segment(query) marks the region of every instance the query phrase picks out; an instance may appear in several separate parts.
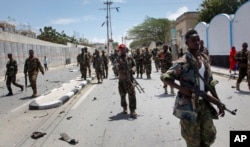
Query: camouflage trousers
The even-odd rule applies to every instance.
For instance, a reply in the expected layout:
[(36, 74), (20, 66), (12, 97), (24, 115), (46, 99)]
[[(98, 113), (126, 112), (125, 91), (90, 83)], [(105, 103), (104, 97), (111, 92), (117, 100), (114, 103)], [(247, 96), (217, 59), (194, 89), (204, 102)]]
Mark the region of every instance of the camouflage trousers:
[(143, 64), (137, 63), (136, 64), (136, 69), (137, 75), (142, 74), (144, 73)]
[(197, 121), (195, 122), (191, 122), (187, 120), (182, 120), (180, 121), (181, 129), (181, 134), (184, 139), (185, 139), (187, 146), (188, 147), (208, 147), (215, 141), (216, 135), (216, 129), (213, 123), (211, 112), (209, 107), (204, 100), (199, 100), (198, 105), (198, 111), (197, 109), (198, 114)]
[(28, 77), (29, 77), (30, 85), (33, 91), (33, 95), (37, 95), (37, 78), (38, 74), (29, 74)]
[(95, 70), (98, 82), (102, 81), (103, 79), (103, 67), (97, 67), (99, 68), (95, 68)]
[(144, 64), (144, 68), (147, 75), (150, 75), (152, 70), (152, 66), (150, 62), (149, 64)]
[(82, 66), (81, 65), (80, 70), (82, 77), (83, 78), (86, 80), (87, 74), (87, 66)]
[(245, 77), (247, 76), (247, 68), (241, 68), (240, 66), (239, 71), (239, 76), (237, 80), (237, 84), (240, 84)]
[(118, 84), (118, 88), (121, 99), (121, 105), (123, 108), (127, 108), (126, 94), (128, 93), (129, 105), (129, 107), (130, 111), (134, 111), (136, 108), (136, 101), (135, 90), (135, 86), (131, 82), (126, 79), (122, 80), (119, 80)]
[(8, 91), (12, 93), (11, 83), (17, 87), (21, 88), (23, 85), (18, 84), (16, 81), (16, 76), (7, 76), (6, 84)]

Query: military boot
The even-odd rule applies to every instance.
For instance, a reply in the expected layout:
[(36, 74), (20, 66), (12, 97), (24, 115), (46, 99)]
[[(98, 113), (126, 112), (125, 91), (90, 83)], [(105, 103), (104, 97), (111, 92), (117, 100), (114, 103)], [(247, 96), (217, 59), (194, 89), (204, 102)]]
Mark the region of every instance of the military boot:
[(240, 84), (236, 83), (236, 90), (240, 91)]
[(123, 113), (126, 114), (127, 114), (128, 110), (127, 112), (127, 107), (123, 107)]
[(37, 89), (34, 89), (33, 91), (33, 95), (30, 97), (34, 97), (33, 98), (38, 96), (37, 93)]
[(131, 110), (130, 115), (132, 118), (137, 118), (137, 112), (136, 114), (135, 110)]

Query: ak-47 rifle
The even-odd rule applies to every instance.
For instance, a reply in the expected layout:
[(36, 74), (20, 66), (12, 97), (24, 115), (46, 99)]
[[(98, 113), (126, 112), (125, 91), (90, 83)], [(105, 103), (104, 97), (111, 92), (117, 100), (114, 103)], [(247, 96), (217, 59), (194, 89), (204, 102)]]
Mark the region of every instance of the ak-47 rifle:
[(229, 110), (226, 106), (225, 104), (224, 104), (218, 99), (217, 98), (210, 95), (203, 91), (201, 91), (198, 89), (193, 87), (186, 83), (183, 82), (181, 83), (190, 88), (190, 92), (196, 96), (198, 96), (204, 99), (208, 102), (210, 102), (225, 110), (231, 114), (234, 115), (236, 115), (237, 109), (233, 110)]
[(133, 83), (134, 81), (135, 85), (135, 86), (139, 92), (140, 94), (142, 90), (143, 93), (145, 93), (144, 88), (141, 87), (141, 86), (133, 76), (132, 71), (130, 68), (128, 63), (127, 62), (129, 61), (126, 61), (127, 69), (127, 75), (129, 75), (130, 79), (129, 80)]
[(140, 94), (142, 90), (143, 93), (145, 93), (144, 88), (141, 87), (141, 86), (133, 76), (131, 73), (131, 81), (134, 81), (135, 85), (135, 86), (139, 92)]

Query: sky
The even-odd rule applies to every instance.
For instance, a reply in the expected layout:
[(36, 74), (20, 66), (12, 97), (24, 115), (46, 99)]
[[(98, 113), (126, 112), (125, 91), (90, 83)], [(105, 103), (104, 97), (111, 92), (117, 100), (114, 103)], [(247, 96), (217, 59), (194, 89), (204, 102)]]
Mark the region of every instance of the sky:
[[(105, 2), (112, 2), (110, 11), (111, 17), (111, 27), (112, 37), (115, 42), (127, 44), (126, 41), (122, 41), (122, 37), (126, 36), (127, 32), (134, 27), (144, 22), (146, 17), (161, 18), (167, 18), (170, 20), (174, 20), (179, 16), (188, 11), (195, 11), (200, 8), (201, 0), (1, 0), (0, 21), (7, 21), (16, 24), (17, 29), (26, 29), (30, 28), (38, 34), (41, 27), (42, 29), (46, 26), (50, 26), (60, 33), (63, 31), (69, 36), (74, 36), (77, 38), (84, 38), (88, 39), (90, 43), (106, 43), (107, 37), (107, 28), (106, 24), (102, 25), (106, 20), (106, 16), (107, 14)], [(119, 11), (115, 10), (118, 6)]]

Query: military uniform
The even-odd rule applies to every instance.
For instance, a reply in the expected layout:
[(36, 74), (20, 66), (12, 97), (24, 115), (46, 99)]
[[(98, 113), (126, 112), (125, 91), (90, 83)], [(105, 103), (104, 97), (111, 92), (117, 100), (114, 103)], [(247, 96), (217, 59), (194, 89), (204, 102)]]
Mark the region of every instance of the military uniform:
[(129, 109), (132, 115), (133, 114), (135, 113), (136, 106), (136, 102), (135, 89), (134, 81), (131, 81), (132, 71), (133, 69), (135, 72), (136, 64), (133, 58), (131, 57), (127, 57), (125, 54), (124, 56), (120, 56), (118, 63), (119, 63), (119, 77), (118, 88), (121, 99), (121, 105), (123, 108), (125, 113), (127, 113), (127, 108), (126, 95), (128, 92), (129, 104)]
[[(181, 132), (182, 137), (185, 139), (188, 147), (208, 147), (214, 142), (216, 134), (216, 129), (211, 118), (218, 115), (210, 112), (215, 112), (215, 111), (211, 104), (203, 99), (195, 95), (191, 97), (184, 95), (179, 91), (177, 95), (173, 113), (176, 117), (180, 118)], [(180, 82), (180, 86), (184, 87), (188, 84), (203, 91), (208, 91), (208, 87), (204, 86), (203, 85), (204, 89), (201, 89), (200, 76), (194, 73), (200, 72), (199, 71), (195, 57), (188, 51), (183, 57), (178, 59), (173, 65), (166, 73), (162, 74), (161, 78), (164, 82), (164, 79), (177, 80)], [(204, 69), (204, 79), (208, 84), (213, 80), (209, 62), (205, 54), (200, 54), (199, 56), (202, 61), (202, 69)]]
[(144, 67), (147, 77), (147, 79), (151, 79), (152, 64), (151, 57), (152, 59), (152, 54), (150, 53), (148, 49), (146, 49), (145, 53), (143, 55), (143, 61)]
[(109, 59), (107, 55), (106, 55), (104, 51), (102, 51), (102, 53), (101, 57), (104, 63), (103, 70), (103, 76), (104, 78), (108, 78), (108, 69)]
[(7, 95), (8, 96), (13, 95), (12, 89), (11, 87), (11, 83), (16, 86), (22, 89), (20, 90), (23, 91), (23, 85), (18, 84), (16, 81), (16, 75), (18, 70), (18, 66), (16, 60), (12, 59), (11, 59), (7, 62), (6, 67), (6, 78), (7, 76), (6, 85), (9, 92)]
[(112, 63), (112, 69), (115, 75), (115, 77), (118, 77), (118, 59), (119, 57), (118, 50), (116, 50), (115, 53), (110, 56), (110, 59)]
[(134, 59), (136, 64), (136, 68), (137, 78), (139, 78), (139, 75), (140, 73), (140, 77), (141, 79), (144, 71), (143, 66), (143, 58), (142, 54), (141, 54), (139, 49), (137, 49), (137, 51), (133, 56)]
[(26, 75), (28, 72), (28, 76), (32, 90), (33, 90), (33, 94), (32, 97), (36, 97), (37, 95), (37, 86), (36, 82), (39, 71), (40, 70), (44, 75), (44, 69), (39, 59), (35, 57), (31, 58), (27, 58), (24, 65), (24, 74)]
[(248, 64), (247, 73), (248, 87), (250, 91), (250, 51), (248, 51)]
[[(161, 73), (165, 73), (172, 65), (172, 56), (171, 52), (167, 49), (168, 50), (164, 50), (158, 54), (159, 60), (160, 58), (161, 66)], [(167, 85), (168, 84), (164, 84), (163, 88), (164, 88), (166, 94), (168, 94)], [(171, 94), (174, 94), (174, 91), (172, 87), (170, 87), (171, 91)]]
[(155, 64), (156, 72), (158, 72), (158, 71), (161, 67), (159, 58), (158, 53), (159, 52), (158, 48), (154, 48), (156, 49), (153, 49), (152, 53), (154, 62)]
[(101, 83), (103, 80), (103, 76), (104, 62), (100, 55), (99, 56), (99, 51), (96, 51), (94, 56), (93, 59), (93, 66), (95, 70), (98, 82), (99, 83)]
[(235, 56), (235, 60), (238, 61), (239, 75), (239, 76), (236, 83), (236, 89), (239, 90), (240, 90), (240, 84), (247, 74), (248, 59), (246, 58), (248, 58), (248, 54), (249, 54), (246, 48), (245, 50), (242, 49), (241, 51), (237, 52)]
[(84, 52), (80, 53), (82, 54), (78, 54), (77, 59), (78, 64), (80, 64), (80, 70), (82, 77), (80, 78), (84, 78), (85, 81), (87, 77), (87, 69), (90, 65), (90, 59), (88, 53)]

